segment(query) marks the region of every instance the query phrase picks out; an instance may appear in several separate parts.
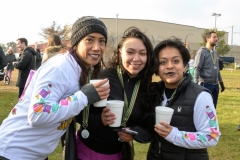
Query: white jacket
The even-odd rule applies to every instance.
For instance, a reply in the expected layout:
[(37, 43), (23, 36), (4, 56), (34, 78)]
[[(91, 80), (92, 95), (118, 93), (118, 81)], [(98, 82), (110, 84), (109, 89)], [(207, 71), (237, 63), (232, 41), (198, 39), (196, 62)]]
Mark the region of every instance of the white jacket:
[(80, 112), (88, 103), (87, 97), (80, 91), (79, 80), (81, 69), (73, 57), (68, 53), (63, 54), (59, 54), (49, 60), (45, 63), (35, 72), (30, 83), (23, 96), (14, 107), (7, 118), (3, 122), (0, 127), (0, 156), (2, 156), (12, 160), (43, 160), (54, 151), (58, 144), (60, 138), (64, 133), (70, 122), (71, 118), (80, 113)]

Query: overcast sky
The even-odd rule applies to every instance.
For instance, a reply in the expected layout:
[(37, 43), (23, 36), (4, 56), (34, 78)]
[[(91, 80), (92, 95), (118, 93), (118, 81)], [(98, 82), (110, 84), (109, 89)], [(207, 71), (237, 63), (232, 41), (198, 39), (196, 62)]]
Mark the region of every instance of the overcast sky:
[(132, 19), (138, 19), (153, 20), (174, 23), (193, 26), (201, 28), (214, 28), (215, 24), (215, 18), (211, 13), (217, 13), (222, 15), (217, 18), (216, 25), (219, 30), (223, 30), (229, 32), (229, 38), (228, 42), (231, 46), (232, 32), (232, 27), (233, 25), (233, 45), (240, 45), (240, 0), (117, 0), (65, 0), (5, 0), (1, 0), (0, 6), (1, 4), (0, 14), (1, 18), (0, 29), (0, 43), (5, 43), (16, 40), (18, 36), (27, 38), (30, 44), (43, 40), (38, 34), (41, 30), (40, 27), (49, 27), (52, 23), (52, 21), (56, 21), (57, 24), (65, 25), (74, 23), (79, 17), (83, 16), (90, 15), (102, 18), (116, 18), (116, 14), (119, 14), (117, 18)]

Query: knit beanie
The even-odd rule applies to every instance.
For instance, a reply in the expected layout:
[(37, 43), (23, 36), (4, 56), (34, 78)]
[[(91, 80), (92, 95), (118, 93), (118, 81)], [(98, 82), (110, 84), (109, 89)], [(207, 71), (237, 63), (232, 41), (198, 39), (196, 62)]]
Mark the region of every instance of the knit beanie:
[(102, 21), (95, 17), (91, 16), (85, 16), (80, 18), (73, 24), (72, 28), (71, 43), (72, 48), (76, 45), (77, 45), (79, 41), (87, 35), (94, 32), (102, 34), (106, 39), (107, 42), (107, 29), (105, 25)]

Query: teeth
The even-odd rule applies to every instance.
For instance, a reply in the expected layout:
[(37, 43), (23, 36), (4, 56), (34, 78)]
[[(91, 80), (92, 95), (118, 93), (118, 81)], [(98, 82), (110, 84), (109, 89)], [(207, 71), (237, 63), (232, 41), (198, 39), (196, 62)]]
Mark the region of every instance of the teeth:
[(98, 58), (99, 56), (100, 55), (93, 54), (89, 56), (93, 57), (91, 58)]

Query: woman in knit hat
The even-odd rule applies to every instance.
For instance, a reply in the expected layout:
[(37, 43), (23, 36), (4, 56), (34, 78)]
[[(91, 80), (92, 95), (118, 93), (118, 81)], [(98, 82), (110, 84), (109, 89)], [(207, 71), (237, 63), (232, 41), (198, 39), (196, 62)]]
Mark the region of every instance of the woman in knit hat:
[(46, 159), (46, 157), (54, 151), (58, 144), (60, 138), (65, 132), (75, 115), (79, 114), (84, 107), (95, 102), (108, 97), (109, 93), (109, 85), (105, 85), (104, 87), (100, 87), (109, 80), (105, 79), (98, 83), (87, 85), (89, 75), (98, 76), (101, 66), (101, 62), (104, 52), (107, 40), (107, 29), (103, 22), (96, 18), (88, 16), (80, 18), (73, 24), (72, 31), (72, 38), (71, 40), (72, 46), (71, 50), (63, 54), (59, 54), (51, 58), (38, 69), (34, 74), (30, 83), (26, 88), (25, 94), (19, 102), (14, 107), (7, 118), (2, 123), (0, 127), (0, 159), (23, 160), (35, 160)]
[[(152, 109), (151, 111), (152, 105), (150, 100), (153, 93), (153, 89), (151, 86), (152, 77), (156, 69), (157, 71), (157, 59), (153, 53), (153, 48), (151, 42), (145, 34), (136, 27), (129, 27), (123, 34), (119, 42), (111, 60), (108, 62), (109, 66), (102, 73), (103, 77), (108, 78), (111, 89), (108, 100), (121, 100), (125, 102), (124, 105), (123, 118), (120, 127), (115, 128), (108, 126), (113, 124), (116, 118), (109, 108), (101, 107), (95, 107), (91, 104), (88, 117), (88, 123), (83, 123), (86, 117), (84, 112), (74, 118), (77, 122), (81, 123), (81, 127), (77, 134), (77, 150), (79, 159), (90, 160), (133, 160), (134, 155), (132, 143), (133, 137), (137, 140), (140, 137), (144, 138), (145, 136), (142, 131), (138, 131), (138, 135), (132, 135), (121, 130), (122, 128), (126, 128), (134, 130), (141, 127), (150, 127), (149, 123), (143, 120), (147, 115), (151, 115)], [(89, 133), (88, 137), (82, 134), (86, 129)]]

